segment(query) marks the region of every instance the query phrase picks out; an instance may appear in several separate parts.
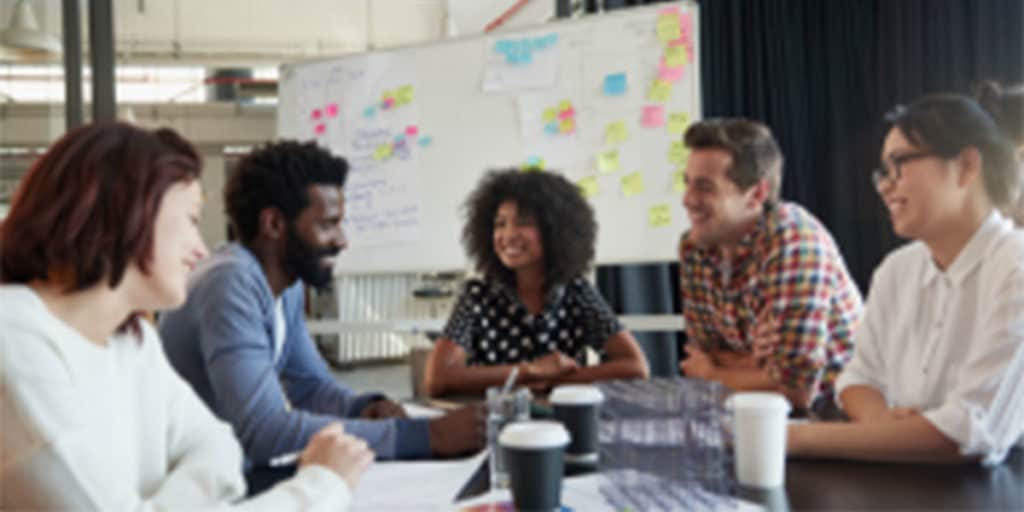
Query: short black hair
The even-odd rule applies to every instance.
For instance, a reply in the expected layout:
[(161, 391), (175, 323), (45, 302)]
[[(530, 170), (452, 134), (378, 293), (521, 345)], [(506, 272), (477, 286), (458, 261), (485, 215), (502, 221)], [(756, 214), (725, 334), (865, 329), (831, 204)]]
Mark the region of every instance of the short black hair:
[(1016, 199), (1020, 184), (1020, 177), (1013, 145), (1000, 128), (995, 120), (984, 108), (971, 98), (957, 94), (943, 93), (923, 96), (906, 106), (897, 106), (884, 116), (886, 121), (899, 130), (913, 146), (930, 151), (945, 159), (955, 158), (965, 147), (976, 147), (983, 159), (983, 181), (990, 200), (999, 208), (1010, 206)]
[(234, 231), (243, 243), (251, 242), (259, 233), (259, 214), (265, 207), (277, 207), (291, 223), (310, 203), (308, 189), (309, 185), (329, 185), (344, 186), (348, 171), (348, 164), (344, 158), (333, 155), (313, 142), (280, 141), (268, 143), (256, 149), (241, 159), (225, 187), (224, 193), (225, 207)]
[(559, 174), (545, 171), (522, 171), (515, 169), (490, 171), (481, 180), (463, 205), (467, 221), (463, 230), (462, 238), (466, 251), (475, 264), (477, 270), (489, 278), (500, 280), (508, 284), (515, 284), (515, 273), (504, 266), (494, 251), (493, 242), (494, 221), (500, 204), (510, 200), (515, 202), (519, 211), (535, 217), (541, 236), (544, 257), (545, 291), (583, 275), (589, 269), (594, 257), (597, 228), (594, 211), (577, 186)]

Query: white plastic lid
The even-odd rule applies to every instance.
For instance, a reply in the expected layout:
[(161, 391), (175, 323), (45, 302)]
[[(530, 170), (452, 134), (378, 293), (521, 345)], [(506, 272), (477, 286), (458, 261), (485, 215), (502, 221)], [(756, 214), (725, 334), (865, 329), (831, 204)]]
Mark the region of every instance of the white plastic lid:
[(760, 414), (780, 412), (788, 414), (791, 410), (791, 406), (787, 399), (782, 395), (778, 393), (766, 392), (743, 392), (741, 393), (736, 393), (729, 397), (726, 403), (727, 408), (731, 409), (734, 413), (739, 412)]
[(568, 432), (561, 423), (553, 421), (522, 421), (509, 424), (502, 429), (499, 438), (500, 445), (510, 447), (524, 449), (545, 449), (555, 447), (562, 447), (569, 444), (570, 437)]
[(598, 387), (590, 385), (562, 385), (554, 388), (549, 397), (549, 402), (553, 405), (586, 405), (597, 404), (603, 402), (604, 398), (603, 394)]

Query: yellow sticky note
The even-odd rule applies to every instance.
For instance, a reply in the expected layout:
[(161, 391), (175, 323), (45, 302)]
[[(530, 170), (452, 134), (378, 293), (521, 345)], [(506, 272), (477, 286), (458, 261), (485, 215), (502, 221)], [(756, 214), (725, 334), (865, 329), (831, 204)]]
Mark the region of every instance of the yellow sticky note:
[(647, 97), (649, 101), (662, 103), (667, 101), (671, 96), (672, 89), (671, 88), (671, 83), (660, 79), (658, 79), (653, 81), (648, 91)]
[(557, 113), (556, 109), (552, 107), (553, 108), (548, 108), (544, 110), (543, 117), (543, 122), (548, 123), (555, 121), (557, 117)]
[(679, 16), (675, 14), (664, 14), (658, 16), (657, 21), (656, 29), (659, 40), (664, 43), (681, 38), (681, 29)]
[(686, 189), (685, 176), (685, 171), (681, 169), (673, 172), (673, 182), (672, 187), (674, 192), (679, 193), (684, 193)]
[(686, 162), (689, 152), (685, 147), (681, 141), (673, 141), (670, 146), (668, 153), (668, 160), (672, 163), (678, 165), (682, 165)]
[(628, 140), (629, 136), (627, 127), (624, 121), (618, 120), (607, 125), (605, 133), (605, 142), (608, 144), (617, 144)]
[(579, 180), (577, 184), (580, 189), (583, 196), (589, 199), (593, 198), (599, 195), (600, 191), (598, 182), (596, 177), (586, 177)]
[(672, 223), (671, 210), (667, 204), (658, 204), (650, 207), (648, 211), (648, 217), (649, 227), (656, 228), (670, 225)]
[(410, 84), (399, 87), (395, 93), (396, 103), (399, 105), (404, 105), (408, 104), (412, 102), (414, 98), (414, 87)]
[(611, 150), (598, 154), (598, 169), (601, 173), (606, 174), (614, 172), (620, 169), (619, 154), (617, 150)]
[(686, 49), (684, 46), (674, 46), (666, 48), (664, 56), (665, 62), (665, 66), (669, 68), (678, 68), (687, 64), (688, 57)]
[(628, 198), (642, 193), (645, 191), (645, 187), (642, 172), (634, 172), (621, 178), (621, 187), (624, 196)]
[(560, 120), (559, 125), (559, 129), (560, 133), (567, 134), (571, 134), (575, 132), (575, 121), (571, 118)]
[(374, 159), (379, 161), (384, 160), (388, 158), (392, 155), (392, 147), (390, 143), (385, 143), (378, 146), (375, 150), (374, 155)]
[(572, 105), (570, 100), (566, 99), (559, 102), (558, 107), (558, 111), (566, 111), (572, 109)]
[(688, 114), (684, 112), (676, 112), (674, 113), (670, 113), (669, 120), (667, 125), (669, 133), (673, 135), (681, 135), (686, 129), (689, 123)]

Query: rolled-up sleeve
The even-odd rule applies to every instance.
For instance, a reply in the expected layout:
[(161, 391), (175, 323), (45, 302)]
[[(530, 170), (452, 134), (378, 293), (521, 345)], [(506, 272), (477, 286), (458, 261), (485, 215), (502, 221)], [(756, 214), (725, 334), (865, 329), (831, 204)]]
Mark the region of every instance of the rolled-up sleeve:
[(994, 264), (1004, 265), (1008, 270), (1004, 278), (996, 280), (997, 284), (991, 294), (991, 306), (977, 309), (986, 317), (979, 320), (984, 327), (979, 338), (963, 341), (971, 344), (968, 356), (956, 380), (956, 384), (939, 407), (925, 412), (924, 416), (944, 434), (958, 443), (963, 456), (979, 456), (984, 465), (1000, 464), (1011, 447), (1024, 436), (1024, 259), (1019, 258), (1015, 261)]

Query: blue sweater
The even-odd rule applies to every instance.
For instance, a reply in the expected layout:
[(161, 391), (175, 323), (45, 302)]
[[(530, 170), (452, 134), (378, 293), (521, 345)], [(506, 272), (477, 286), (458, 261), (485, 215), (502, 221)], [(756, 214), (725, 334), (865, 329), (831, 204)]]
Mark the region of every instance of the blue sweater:
[(301, 281), (282, 292), (282, 299), (287, 332), (279, 359), (274, 363), (275, 299), (257, 258), (241, 244), (230, 244), (220, 249), (197, 268), (190, 277), (188, 300), (182, 307), (162, 316), (159, 328), (167, 357), (176, 370), (218, 416), (232, 425), (250, 463), (263, 466), (272, 457), (303, 449), (313, 434), (330, 422), (342, 419), (346, 432), (364, 439), (379, 458), (415, 458), (430, 456), (428, 428), (425, 420), (396, 419), (378, 420), (355, 419), (367, 404), (383, 395), (357, 394), (335, 380), (317, 351), (305, 324), (303, 287)]

